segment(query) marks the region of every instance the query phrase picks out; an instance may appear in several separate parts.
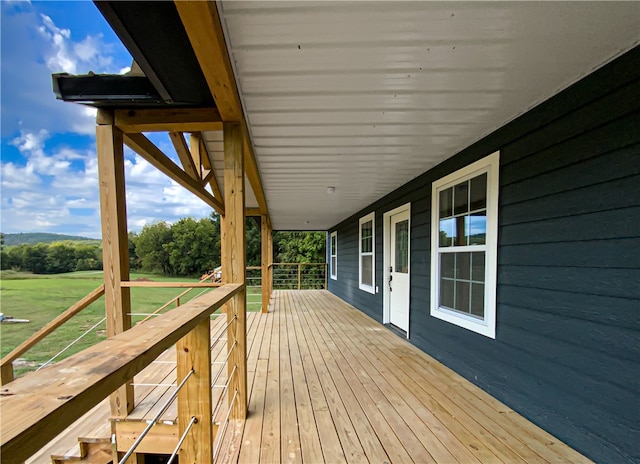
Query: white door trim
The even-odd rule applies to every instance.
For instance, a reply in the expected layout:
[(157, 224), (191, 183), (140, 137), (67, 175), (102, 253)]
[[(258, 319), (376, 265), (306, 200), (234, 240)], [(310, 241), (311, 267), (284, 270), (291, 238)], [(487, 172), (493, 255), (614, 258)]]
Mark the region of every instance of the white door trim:
[[(388, 281), (390, 275), (389, 270), (391, 263), (391, 216), (405, 211), (409, 211), (409, 273), (408, 277), (410, 282), (411, 263), (410, 265), (411, 219), (411, 203), (409, 202), (392, 210), (388, 211), (383, 214), (383, 238), (384, 242), (383, 249), (383, 323), (386, 324), (390, 323), (390, 295)], [(410, 324), (407, 322), (407, 338), (409, 338)], [(408, 317), (410, 318), (410, 305), (409, 307)], [(411, 290), (409, 287), (409, 295)]]

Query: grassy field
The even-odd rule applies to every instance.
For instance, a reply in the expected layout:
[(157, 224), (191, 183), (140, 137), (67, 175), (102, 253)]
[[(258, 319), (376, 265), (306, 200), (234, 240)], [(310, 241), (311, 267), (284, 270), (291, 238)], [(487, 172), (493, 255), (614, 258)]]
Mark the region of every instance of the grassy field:
[[(101, 284), (103, 276), (101, 271), (87, 271), (55, 275), (35, 275), (3, 270), (0, 274), (0, 311), (6, 316), (30, 320), (30, 323), (0, 324), (0, 353), (4, 356), (35, 332), (58, 315)], [(104, 298), (101, 298), (58, 329), (25, 354), (22, 361), (14, 364), (16, 375), (35, 369), (48, 360), (104, 317)], [(131, 288), (132, 312), (142, 314), (152, 312), (185, 290), (173, 288)], [(68, 350), (58, 359), (62, 359), (85, 348), (105, 339), (105, 324), (104, 322)], [(260, 310), (260, 287), (248, 288), (248, 310)], [(144, 278), (156, 281), (174, 281), (197, 282), (197, 279), (176, 278), (153, 275), (132, 273), (131, 279)], [(199, 288), (193, 290), (180, 300), (182, 304), (207, 290)], [(134, 323), (141, 320), (144, 316), (132, 316)]]

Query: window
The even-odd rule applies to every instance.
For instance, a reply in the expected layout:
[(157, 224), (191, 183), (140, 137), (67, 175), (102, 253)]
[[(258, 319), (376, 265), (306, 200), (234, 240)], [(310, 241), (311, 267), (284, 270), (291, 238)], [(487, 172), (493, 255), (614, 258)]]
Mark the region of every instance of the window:
[(330, 276), (333, 280), (337, 280), (337, 231), (335, 231), (330, 234)]
[(495, 339), (496, 301), (497, 233), (499, 152), (489, 156), (433, 183), (432, 190), (431, 314), (430, 315)]
[(359, 224), (359, 288), (371, 293), (375, 293), (374, 283), (375, 277), (375, 240), (374, 236), (375, 224), (375, 213), (372, 212), (360, 219)]

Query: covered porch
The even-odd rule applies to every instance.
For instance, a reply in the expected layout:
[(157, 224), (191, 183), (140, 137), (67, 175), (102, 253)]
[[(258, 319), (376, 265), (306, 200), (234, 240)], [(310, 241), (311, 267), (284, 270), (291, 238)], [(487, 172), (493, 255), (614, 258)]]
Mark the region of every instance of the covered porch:
[[(247, 314), (247, 384), (249, 396), (249, 409), (246, 422), (232, 420), (222, 436), (215, 462), (249, 463), (304, 462), (308, 463), (415, 462), (505, 462), (590, 462), (586, 458), (372, 319), (327, 291), (321, 290), (276, 290), (271, 297), (269, 313), (256, 312)], [(138, 376), (147, 384), (164, 384), (171, 379), (166, 370), (151, 365)], [(70, 434), (63, 434), (56, 443), (43, 449), (70, 449), (77, 439)], [(146, 394), (145, 404), (151, 404), (167, 393), (166, 385)], [(166, 439), (166, 448), (173, 448), (179, 438), (176, 433)], [(212, 324), (212, 333), (224, 324), (224, 317), (218, 317)], [(80, 420), (95, 421), (96, 410)], [(219, 350), (211, 354), (214, 362), (225, 353)], [(109, 416), (109, 406), (103, 403), (105, 421)], [(39, 453), (31, 463), (47, 458)], [(170, 358), (175, 350), (170, 351), (158, 359)]]

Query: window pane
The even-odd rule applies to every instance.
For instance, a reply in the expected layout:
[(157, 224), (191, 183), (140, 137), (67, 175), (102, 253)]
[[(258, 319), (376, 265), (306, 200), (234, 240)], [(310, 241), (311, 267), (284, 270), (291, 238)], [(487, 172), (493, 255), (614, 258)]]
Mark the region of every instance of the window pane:
[(469, 245), (484, 245), (486, 242), (486, 211), (480, 211), (482, 212), (477, 212), (465, 217), (465, 230), (469, 240)]
[(487, 184), (487, 175), (486, 173), (471, 179), (470, 183), (471, 185), (470, 198), (470, 211), (486, 208)]
[(454, 215), (463, 214), (469, 211), (468, 204), (468, 186), (469, 182), (467, 181), (462, 183), (454, 186)]
[(456, 309), (462, 312), (469, 313), (470, 311), (469, 305), (470, 289), (470, 285), (468, 282), (460, 281), (456, 280), (455, 285), (455, 309)]
[(372, 251), (372, 221), (368, 221), (363, 223), (361, 227), (362, 247), (361, 252), (367, 253)]
[(395, 248), (395, 272), (408, 273), (408, 219), (400, 222), (396, 223)]
[(448, 247), (453, 245), (453, 238), (455, 235), (455, 219), (451, 218), (451, 219), (440, 220), (440, 247)]
[(362, 285), (373, 286), (372, 269), (373, 257), (370, 255), (361, 257), (362, 269)]
[(439, 193), (439, 206), (440, 218), (444, 218), (449, 217), (453, 215), (452, 204), (453, 188), (449, 188), (444, 190)]
[(331, 273), (332, 275), (336, 275), (337, 257), (333, 256), (332, 258), (331, 256)]
[(454, 279), (455, 253), (443, 253), (439, 256), (441, 256), (441, 276), (447, 278)]
[(455, 276), (456, 280), (462, 279), (466, 280), (470, 280), (470, 257), (471, 253), (455, 253)]
[(465, 216), (459, 216), (452, 219), (454, 223), (453, 232), (453, 242), (454, 246), (467, 246), (467, 239), (464, 234), (465, 226)]
[(472, 255), (472, 280), (478, 282), (485, 282), (485, 252), (473, 252)]
[(454, 281), (450, 280), (440, 279), (440, 296), (439, 307), (446, 307), (452, 309), (454, 308)]
[(484, 284), (476, 284), (472, 284), (471, 309), (471, 314), (480, 318), (484, 319)]
[(336, 254), (336, 238), (338, 238), (334, 235), (335, 236), (331, 236), (331, 254), (334, 255)]

